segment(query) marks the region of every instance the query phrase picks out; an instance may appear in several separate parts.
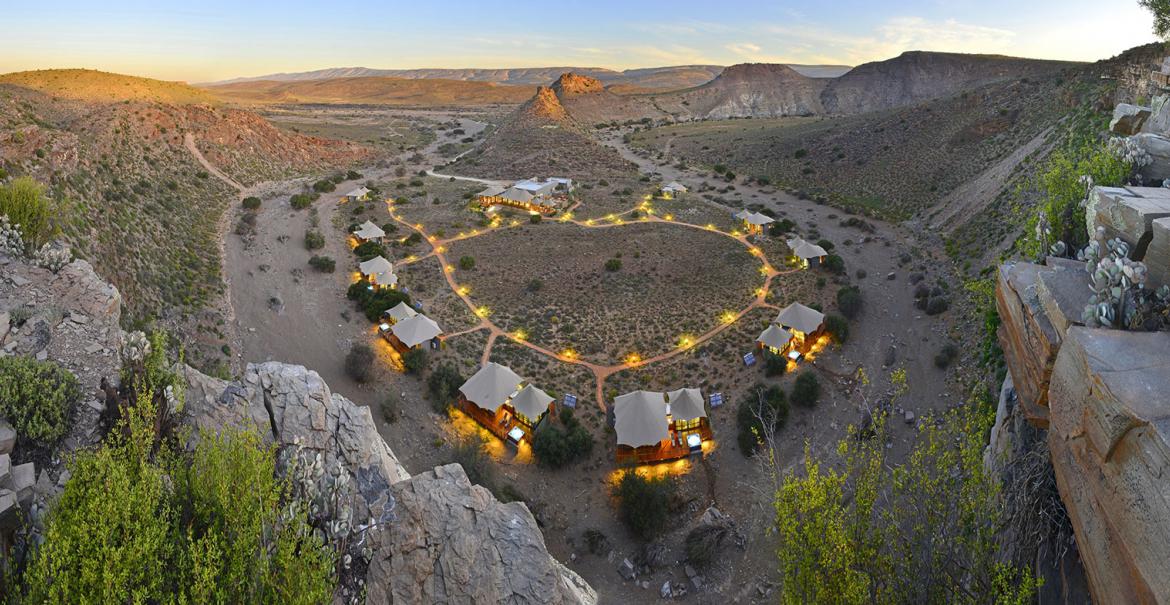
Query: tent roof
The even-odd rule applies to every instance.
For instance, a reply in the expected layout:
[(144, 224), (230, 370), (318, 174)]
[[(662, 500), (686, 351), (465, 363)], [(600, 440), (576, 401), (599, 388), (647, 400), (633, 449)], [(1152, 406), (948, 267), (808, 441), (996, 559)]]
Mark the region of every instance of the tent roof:
[(753, 213), (745, 209), (733, 215), (738, 219), (743, 220), (747, 220)]
[(443, 332), (436, 322), (424, 315), (418, 314), (396, 323), (391, 328), (393, 334), (407, 347), (413, 347), (434, 338)]
[(393, 273), (393, 266), (389, 261), (380, 255), (359, 264), (359, 269), (362, 274), (366, 276), (387, 273)]
[(783, 349), (792, 338), (791, 333), (775, 325), (769, 325), (761, 334), (757, 339), (757, 342), (761, 342), (766, 346), (777, 349)]
[(803, 333), (815, 332), (824, 321), (824, 314), (800, 303), (793, 303), (780, 311), (774, 321), (777, 325), (788, 327)]
[(500, 197), (513, 201), (522, 202), (528, 202), (532, 200), (534, 196), (527, 191), (513, 187), (503, 192)]
[(501, 194), (505, 191), (505, 188), (497, 186), (492, 186), (476, 194), (481, 197), (493, 197), (497, 196)]
[(404, 302), (400, 302), (396, 305), (388, 310), (387, 315), (396, 322), (411, 318), (419, 314), (416, 311)]
[(675, 391), (668, 392), (667, 397), (669, 401), (671, 414), (675, 420), (689, 420), (706, 417), (703, 396), (698, 388), (683, 388)]
[(368, 220), (360, 226), (353, 234), (362, 239), (371, 239), (385, 237), (385, 232), (371, 221)]
[(395, 286), (398, 282), (398, 276), (392, 272), (380, 272), (382, 273), (377, 273), (370, 276), (371, 281), (382, 286)]
[(519, 413), (529, 418), (535, 419), (547, 410), (549, 405), (554, 398), (540, 389), (528, 383), (512, 400), (512, 407)]
[(520, 376), (507, 367), (494, 362), (488, 362), (459, 388), (466, 399), (481, 408), (494, 413), (511, 395), (517, 391), (522, 380)]
[(346, 194), (346, 197), (361, 197), (366, 195), (371, 191), (364, 186), (357, 189), (353, 190)]
[(614, 401), (615, 423), (618, 444), (633, 447), (638, 447), (657, 444), (670, 437), (666, 415), (666, 405), (663, 393), (643, 391), (639, 390), (616, 397)]
[(775, 222), (776, 221), (772, 218), (764, 214), (752, 212), (742, 219), (753, 225), (763, 225)]
[(787, 242), (789, 246), (797, 257), (804, 259), (815, 258), (827, 255), (827, 251), (821, 246), (814, 244), (800, 238), (793, 238)]
[(672, 181), (661, 188), (664, 190), (668, 190), (686, 192), (687, 188), (676, 181)]

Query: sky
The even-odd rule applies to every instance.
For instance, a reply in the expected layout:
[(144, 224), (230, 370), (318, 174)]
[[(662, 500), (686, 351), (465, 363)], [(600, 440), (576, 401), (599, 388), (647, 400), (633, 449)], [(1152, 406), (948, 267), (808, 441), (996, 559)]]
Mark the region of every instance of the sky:
[(332, 2), (249, 0), (155, 1), (0, 0), (5, 35), (0, 38), (0, 73), (36, 69), (81, 67), (163, 79), (196, 82), (334, 67), (413, 68), (488, 68), (556, 66), (627, 68), (674, 65), (761, 62), (852, 65), (889, 58), (908, 50), (990, 53), (1039, 58), (1094, 61), (1154, 40), (1149, 15), (1133, 0), (749, 0), (591, 0), (545, 0), (538, 2), (471, 0), (336, 0)]

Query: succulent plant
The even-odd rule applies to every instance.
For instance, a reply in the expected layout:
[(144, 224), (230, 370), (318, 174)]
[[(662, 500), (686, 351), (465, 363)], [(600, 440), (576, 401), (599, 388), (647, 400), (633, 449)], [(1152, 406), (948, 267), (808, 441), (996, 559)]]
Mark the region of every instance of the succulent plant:
[[(1086, 271), (1090, 274), (1089, 287), (1092, 292), (1082, 313), (1082, 320), (1086, 325), (1126, 329), (1141, 329), (1148, 326), (1148, 318), (1157, 313), (1156, 306), (1165, 307), (1170, 300), (1170, 288), (1162, 287), (1158, 293), (1150, 293), (1144, 289), (1148, 276), (1148, 269), (1144, 263), (1129, 259), (1130, 245), (1119, 238), (1105, 240), (1103, 228), (1098, 227), (1093, 240), (1083, 249), (1077, 253), (1077, 259), (1085, 262)], [(1164, 290), (1166, 297), (1160, 297)]]
[(19, 229), (19, 225), (13, 225), (7, 215), (0, 215), (0, 254), (4, 254), (10, 256), (23, 256), (25, 249), (22, 235)]

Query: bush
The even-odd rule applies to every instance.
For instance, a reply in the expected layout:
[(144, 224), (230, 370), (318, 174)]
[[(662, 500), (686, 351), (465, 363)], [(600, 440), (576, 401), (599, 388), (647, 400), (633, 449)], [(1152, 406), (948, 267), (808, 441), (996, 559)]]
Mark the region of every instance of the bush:
[(495, 469), (487, 452), (483, 442), (478, 436), (473, 434), (463, 438), (455, 444), (449, 463), (457, 463), (462, 467), (471, 483), (485, 487), (490, 491), (495, 492), (497, 483)]
[(8, 419), (21, 437), (43, 444), (53, 444), (68, 431), (68, 419), (74, 407), (82, 397), (82, 390), (75, 376), (69, 371), (54, 363), (37, 361), (29, 357), (15, 356), (0, 357), (0, 414)]
[(534, 435), (532, 445), (534, 455), (542, 464), (554, 468), (559, 468), (590, 455), (594, 445), (594, 439), (585, 427), (575, 418), (571, 409), (566, 408), (561, 411), (560, 418), (563, 429), (552, 425), (542, 426)]
[(409, 351), (402, 356), (404, 369), (408, 374), (419, 374), (426, 366), (428, 359), (425, 349), (417, 348)]
[(249, 210), (256, 210), (260, 208), (261, 202), (260, 198), (252, 196), (244, 198), (241, 203), (244, 209)]
[(927, 315), (936, 315), (946, 311), (949, 307), (949, 300), (944, 296), (931, 296), (926, 303), (925, 311)]
[(456, 397), (465, 379), (454, 366), (446, 363), (434, 369), (427, 379), (427, 386), (433, 409), (438, 412), (444, 412)]
[(292, 500), (288, 484), (275, 473), (276, 452), (256, 434), (226, 427), (201, 434), (193, 453), (171, 448), (165, 440), (155, 452), (154, 406), (141, 403), (98, 450), (79, 449), (69, 463), (71, 477), (45, 519), (44, 543), (33, 552), (22, 580), (28, 602), (89, 602), (124, 603), (155, 600), (166, 595), (178, 602), (205, 603), (328, 602), (334, 589), (332, 553), (308, 524), (306, 508)]
[(345, 176), (345, 180), (354, 180), (362, 178), (362, 174), (357, 172), (353, 170), (349, 170)]
[(760, 439), (764, 436), (763, 426), (760, 417), (772, 422), (772, 430), (778, 430), (786, 424), (789, 412), (788, 402), (784, 391), (776, 386), (758, 385), (749, 391), (739, 405), (736, 418), (738, 431), (737, 440), (741, 453), (746, 457), (752, 456), (755, 452)]
[(825, 322), (825, 330), (832, 338), (836, 343), (843, 344), (848, 341), (849, 333), (849, 326), (847, 320), (839, 315), (833, 314), (827, 316)]
[(363, 343), (355, 343), (351, 348), (345, 359), (345, 370), (347, 374), (358, 383), (366, 383), (371, 377), (375, 355), (373, 349), (369, 346)]
[(791, 393), (791, 399), (792, 403), (806, 408), (815, 406), (821, 394), (821, 388), (817, 376), (810, 370), (806, 370), (799, 375), (796, 380)]
[(829, 251), (833, 250), (835, 246), (833, 243), (826, 239), (821, 239), (817, 241), (817, 245), (823, 248), (824, 250)]
[(808, 153), (807, 149), (802, 148), (794, 151), (794, 158), (799, 159), (806, 157)]
[(845, 273), (845, 264), (843, 258), (835, 254), (830, 254), (825, 256), (821, 266), (824, 270), (836, 275), (840, 275)]
[(36, 250), (49, 241), (56, 232), (53, 222), (55, 212), (54, 203), (45, 195), (44, 186), (29, 177), (20, 177), (5, 185), (0, 185), (0, 216), (7, 216), (11, 224), (19, 228), (27, 253)]
[(627, 471), (622, 476), (617, 486), (616, 494), (619, 504), (619, 516), (627, 528), (639, 539), (649, 541), (661, 533), (667, 525), (670, 503), (676, 492), (676, 486), (672, 477), (666, 476), (651, 478), (644, 477), (634, 471)]
[(325, 241), (323, 234), (316, 230), (309, 230), (305, 232), (304, 239), (304, 244), (307, 250), (316, 250), (324, 247)]
[(380, 403), (380, 408), (384, 421), (389, 424), (396, 423), (399, 418), (399, 411), (398, 400), (392, 396), (388, 396)]
[(335, 260), (328, 256), (320, 255), (314, 255), (309, 259), (308, 264), (317, 271), (324, 273), (334, 273), (336, 264)]
[(474, 257), (470, 256), (462, 256), (459, 260), (459, 265), (460, 269), (465, 270), (473, 270), (475, 266), (475, 261)]
[(537, 292), (543, 288), (543, 281), (538, 278), (534, 278), (528, 282), (526, 286), (526, 290), (530, 292)]
[(765, 350), (763, 354), (764, 360), (764, 372), (766, 377), (771, 377), (780, 376), (784, 374), (787, 368), (787, 359), (782, 355), (774, 353), (769, 350)]
[(362, 262), (369, 260), (378, 256), (386, 257), (386, 250), (381, 244), (371, 241), (367, 241), (360, 244), (353, 249), (354, 253), (358, 258)]
[(323, 179), (314, 183), (313, 187), (314, 191), (321, 193), (334, 191), (336, 189), (336, 185), (331, 179)]
[(708, 524), (701, 524), (692, 529), (687, 535), (684, 541), (684, 547), (687, 561), (693, 565), (704, 568), (714, 561), (719, 549), (729, 532), (728, 527), (724, 525)]
[(611, 272), (615, 272), (620, 270), (622, 266), (622, 261), (617, 258), (612, 258), (607, 260), (604, 266), (607, 271)]
[(958, 355), (958, 349), (953, 343), (947, 343), (934, 358), (934, 362), (935, 366), (941, 369), (946, 369)]
[(532, 224), (540, 224), (542, 221), (542, 215), (538, 214), (531, 214), (529, 217), (529, 222)]
[(292, 208), (298, 210), (308, 208), (316, 198), (310, 194), (295, 194), (290, 197), (289, 203)]
[(860, 290), (857, 286), (846, 286), (838, 290), (836, 297), (837, 306), (840, 311), (846, 318), (853, 319), (861, 312), (863, 305), (863, 301)]
[(367, 294), (363, 299), (361, 303), (362, 309), (368, 320), (372, 322), (379, 321), (383, 313), (387, 310), (396, 306), (401, 302), (410, 305), (411, 301), (409, 295), (399, 290), (393, 289), (382, 289), (375, 291), (370, 291), (366, 289)]

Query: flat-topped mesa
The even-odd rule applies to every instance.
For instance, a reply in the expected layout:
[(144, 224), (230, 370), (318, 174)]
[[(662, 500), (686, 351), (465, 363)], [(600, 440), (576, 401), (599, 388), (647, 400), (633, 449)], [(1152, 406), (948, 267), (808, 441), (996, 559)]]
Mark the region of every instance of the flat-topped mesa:
[(725, 68), (715, 80), (726, 82), (751, 82), (755, 83), (782, 80), (789, 80), (802, 81), (810, 79), (794, 70), (789, 66), (781, 64), (757, 63), (744, 63), (730, 66)]
[(579, 75), (572, 72), (568, 72), (561, 75), (551, 86), (552, 89), (558, 97), (564, 98), (570, 96), (601, 92), (605, 92), (605, 86), (601, 81), (594, 77)]

